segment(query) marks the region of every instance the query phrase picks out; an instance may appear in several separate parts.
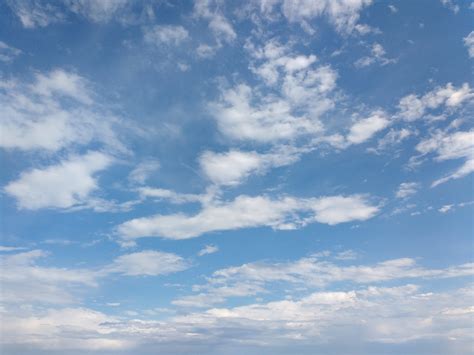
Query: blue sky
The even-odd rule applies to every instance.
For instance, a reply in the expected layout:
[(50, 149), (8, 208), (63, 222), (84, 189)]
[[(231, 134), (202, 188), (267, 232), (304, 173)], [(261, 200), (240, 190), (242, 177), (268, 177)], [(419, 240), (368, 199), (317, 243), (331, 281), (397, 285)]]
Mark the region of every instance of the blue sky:
[(4, 354), (342, 354), (467, 354), (473, 350), (473, 252), (474, 93), (472, 76), (474, 53), (474, 1), (275, 0), (236, 2), (213, 0), (179, 1), (80, 0), (36, 1), (7, 1), (0, 3), (0, 147), (2, 155), (1, 192), (1, 347)]

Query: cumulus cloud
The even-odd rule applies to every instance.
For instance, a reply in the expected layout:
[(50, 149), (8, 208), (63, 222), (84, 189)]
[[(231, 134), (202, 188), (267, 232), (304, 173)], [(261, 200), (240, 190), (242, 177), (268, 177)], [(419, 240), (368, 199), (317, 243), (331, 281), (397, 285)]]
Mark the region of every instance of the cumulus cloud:
[[(301, 137), (314, 135), (321, 132), (323, 127), (318, 118), (333, 107), (334, 103), (330, 97), (336, 86), (337, 73), (328, 65), (315, 66), (316, 57), (314, 55), (306, 56), (296, 54), (287, 46), (283, 46), (275, 41), (271, 41), (261, 48), (251, 43), (247, 43), (246, 48), (254, 61), (251, 67), (252, 71), (261, 79), (262, 84), (251, 88), (248, 84), (240, 83), (232, 87), (223, 89), (219, 100), (210, 103), (210, 110), (217, 122), (220, 132), (231, 139), (268, 143), (296, 139)], [(268, 89), (275, 90), (273, 94), (265, 94)]]
[(98, 188), (97, 181), (94, 176), (99, 172), (107, 168), (113, 162), (113, 158), (101, 152), (90, 152), (82, 156), (72, 156), (56, 165), (54, 165), (41, 169), (35, 169), (21, 173), (19, 179), (11, 182), (4, 188), (5, 192), (17, 200), (17, 204), (20, 209), (27, 209), (34, 210), (42, 208), (67, 208), (82, 204), (87, 204), (88, 197), (92, 192)]
[(290, 146), (282, 146), (277, 150), (267, 153), (258, 153), (254, 151), (241, 151), (233, 149), (222, 153), (216, 153), (209, 151), (204, 152), (199, 159), (201, 168), (207, 178), (215, 184), (222, 185), (234, 186), (239, 184), (249, 176), (256, 173), (263, 173), (270, 168), (288, 165), (298, 160), (302, 150), (294, 148)]
[(457, 88), (450, 83), (449, 83), (444, 87), (438, 87), (420, 97), (414, 94), (411, 94), (402, 98), (399, 104), (399, 116), (406, 121), (413, 121), (422, 118), (428, 110), (433, 110), (442, 107), (453, 111), (463, 103), (472, 100), (474, 97), (474, 93), (468, 83), (464, 83), (461, 87)]
[(46, 73), (38, 72), (32, 82), (20, 82), (15, 80), (5, 81), (0, 81), (0, 114), (2, 118), (0, 129), (2, 133), (0, 140), (0, 147), (7, 149), (15, 149), (27, 151), (42, 150), (53, 152), (74, 145), (83, 145), (92, 142), (100, 142), (109, 149), (122, 152), (128, 151), (118, 137), (118, 128), (123, 124), (122, 120), (109, 113), (103, 106), (94, 103), (94, 93), (91, 88), (92, 84), (87, 80), (75, 73), (61, 69), (56, 69)]
[(288, 197), (272, 198), (265, 196), (248, 196), (242, 195), (229, 202), (214, 200), (203, 205), (201, 211), (194, 215), (177, 214), (165, 215), (158, 215), (133, 219), (118, 226), (117, 231), (120, 237), (125, 241), (143, 237), (157, 236), (170, 239), (184, 239), (196, 237), (208, 232), (260, 227), (271, 227), (275, 229), (292, 229), (316, 222), (332, 225), (357, 220), (361, 221), (371, 218), (378, 212), (379, 208), (370, 204), (365, 197), (360, 195), (344, 196), (337, 196), (303, 199)]

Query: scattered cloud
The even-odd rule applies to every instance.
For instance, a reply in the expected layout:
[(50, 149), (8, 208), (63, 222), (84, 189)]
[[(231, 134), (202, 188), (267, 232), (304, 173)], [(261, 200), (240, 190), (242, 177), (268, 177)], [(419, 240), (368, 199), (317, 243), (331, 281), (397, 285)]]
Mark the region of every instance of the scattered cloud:
[(463, 38), (464, 43), (468, 50), (468, 53), (470, 58), (474, 58), (474, 31), (471, 31), (467, 36)]
[(450, 110), (454, 110), (464, 102), (471, 101), (474, 97), (474, 93), (467, 82), (457, 89), (450, 82), (444, 87), (438, 87), (420, 97), (414, 94), (411, 94), (402, 98), (399, 104), (399, 115), (403, 120), (412, 121), (423, 118), (427, 111), (439, 108), (441, 106)]
[(250, 196), (240, 195), (232, 201), (226, 202), (215, 200), (209, 202), (195, 215), (176, 214), (166, 215), (158, 215), (133, 219), (118, 226), (117, 231), (121, 239), (127, 241), (142, 237), (157, 236), (170, 239), (184, 239), (196, 237), (208, 232), (260, 227), (271, 227), (275, 229), (293, 229), (301, 227), (309, 223), (317, 222), (332, 225), (353, 221), (362, 221), (371, 218), (378, 212), (379, 208), (370, 204), (365, 197), (360, 195), (344, 196), (334, 196), (317, 198), (301, 199), (290, 197), (271, 198), (266, 196)]
[(94, 175), (110, 166), (113, 161), (113, 158), (101, 152), (89, 152), (82, 156), (72, 156), (56, 165), (54, 165), (41, 169), (35, 169), (21, 173), (19, 179), (11, 182), (4, 188), (5, 192), (16, 199), (18, 208), (34, 210), (42, 208), (69, 208), (77, 205), (86, 204), (90, 194), (98, 188), (97, 181)]
[(438, 161), (442, 161), (458, 159), (464, 159), (465, 161), (463, 165), (458, 168), (455, 172), (437, 180), (432, 183), (432, 187), (433, 187), (446, 182), (452, 179), (458, 179), (466, 176), (473, 172), (474, 172), (474, 131), (459, 131), (452, 133), (446, 131), (436, 130), (430, 137), (419, 142), (416, 147), (417, 151), (424, 155), (430, 153), (436, 153), (435, 160)]
[(387, 127), (390, 123), (385, 114), (381, 111), (377, 111), (372, 113), (372, 115), (366, 118), (360, 120), (353, 124), (347, 137), (348, 142), (354, 144), (359, 144), (364, 142), (371, 138), (373, 135)]
[(219, 249), (217, 246), (213, 245), (206, 245), (205, 247), (198, 252), (198, 256), (202, 256), (215, 253), (219, 251)]
[(148, 250), (129, 254), (122, 255), (115, 259), (113, 263), (103, 269), (101, 273), (119, 273), (128, 276), (138, 276), (142, 275), (147, 276), (151, 276), (164, 275), (181, 271), (189, 268), (189, 264), (181, 257), (175, 254), (156, 251)]
[(415, 182), (403, 182), (405, 183), (401, 183), (396, 193), (396, 197), (399, 198), (404, 199), (409, 197), (417, 193), (420, 187), (420, 184)]
[(33, 82), (20, 82), (16, 80), (4, 81), (0, 82), (0, 115), (5, 118), (0, 122), (1, 137), (0, 147), (7, 149), (14, 149), (26, 151), (42, 150), (50, 152), (54, 152), (75, 145), (83, 145), (94, 142), (100, 142), (110, 150), (121, 152), (128, 152), (118, 137), (118, 129), (121, 125), (125, 126), (122, 120), (109, 113), (103, 106), (94, 103), (94, 93), (91, 88), (92, 84), (87, 80), (75, 73), (61, 69), (56, 69), (45, 73), (37, 72)]
[(361, 68), (369, 66), (373, 64), (378, 64), (384, 66), (390, 64), (396, 63), (398, 61), (395, 59), (390, 59), (386, 57), (386, 52), (382, 45), (378, 43), (374, 43), (371, 48), (371, 55), (363, 57), (354, 62), (354, 64), (357, 68)]

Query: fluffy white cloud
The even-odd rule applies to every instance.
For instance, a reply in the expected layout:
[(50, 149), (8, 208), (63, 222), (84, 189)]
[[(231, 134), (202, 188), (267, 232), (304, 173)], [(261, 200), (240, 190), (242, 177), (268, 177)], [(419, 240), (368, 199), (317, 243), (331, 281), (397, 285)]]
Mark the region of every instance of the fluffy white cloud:
[(200, 165), (206, 177), (215, 184), (220, 185), (237, 185), (253, 173), (263, 173), (270, 168), (288, 165), (298, 160), (302, 150), (294, 148), (290, 146), (283, 146), (271, 152), (262, 154), (252, 151), (248, 151), (230, 150), (223, 153), (216, 153), (208, 151), (204, 152), (200, 157)]
[[(211, 111), (217, 122), (219, 130), (226, 136), (234, 139), (256, 141), (261, 143), (295, 139), (303, 136), (314, 135), (322, 131), (322, 125), (318, 118), (334, 106), (334, 102), (330, 97), (336, 86), (337, 73), (327, 65), (315, 67), (316, 58), (314, 55), (306, 56), (293, 53), (288, 46), (283, 46), (275, 41), (271, 41), (261, 48), (256, 47), (250, 42), (246, 43), (246, 48), (254, 60), (251, 69), (264, 83), (251, 88), (248, 84), (240, 84), (222, 91), (220, 99), (210, 104)], [(269, 88), (275, 91), (271, 94), (265, 94)]]
[(471, 31), (463, 40), (466, 47), (467, 47), (469, 56), (470, 58), (474, 58), (474, 31)]
[(203, 171), (208, 178), (216, 184), (235, 185), (248, 176), (252, 172), (261, 168), (262, 164), (262, 156), (255, 152), (245, 152), (232, 150), (224, 153), (216, 153), (208, 151), (203, 153), (200, 157), (200, 164)]
[(274, 199), (264, 196), (258, 196), (254, 197), (242, 195), (229, 202), (214, 200), (204, 204), (200, 212), (194, 215), (177, 214), (167, 215), (161, 215), (132, 219), (118, 226), (117, 231), (120, 237), (125, 241), (142, 237), (157, 236), (172, 239), (185, 239), (195, 237), (208, 232), (267, 226), (276, 229), (292, 229), (316, 222), (332, 225), (345, 222), (366, 220), (372, 217), (378, 212), (379, 208), (371, 205), (365, 198), (359, 195), (345, 196), (337, 196), (303, 199), (285, 197)]
[(69, 72), (61, 69), (56, 69), (46, 73), (36, 73), (34, 82), (0, 81), (0, 114), (2, 118), (0, 125), (0, 147), (8, 149), (57, 151), (75, 144), (86, 144), (93, 141), (101, 143), (111, 149), (122, 152), (127, 151), (117, 136), (117, 128), (122, 124), (121, 120), (107, 112), (102, 105), (97, 105), (93, 103), (94, 94), (90, 88), (91, 84), (84, 78), (73, 72)]
[(353, 124), (351, 128), (347, 137), (348, 142), (354, 144), (359, 144), (364, 142), (371, 138), (373, 135), (387, 127), (390, 123), (385, 114), (381, 111), (376, 111), (370, 116), (366, 118), (360, 120)]
[(416, 193), (417, 193), (418, 190), (420, 186), (420, 184), (415, 182), (404, 182), (406, 183), (401, 183), (397, 191), (396, 192), (396, 197), (399, 198), (406, 198)]
[(150, 250), (138, 252), (119, 256), (112, 263), (101, 271), (106, 274), (111, 273), (120, 273), (124, 275), (133, 276), (143, 275), (150, 276), (164, 275), (184, 270), (189, 267), (188, 263), (181, 257), (175, 254)]
[(181, 26), (165, 25), (158, 25), (146, 28), (144, 31), (144, 38), (145, 42), (158, 46), (167, 45), (178, 45), (184, 41), (189, 37), (189, 33), (185, 28)]
[(90, 193), (98, 188), (97, 181), (94, 176), (98, 172), (105, 169), (113, 162), (113, 158), (101, 152), (90, 152), (82, 156), (72, 156), (57, 165), (53, 165), (43, 169), (35, 169), (25, 172), (20, 175), (19, 179), (11, 182), (4, 188), (4, 191), (16, 199), (19, 208), (33, 210), (43, 208), (67, 208), (82, 204), (86, 204)]
[(457, 89), (450, 82), (444, 87), (438, 87), (419, 98), (415, 93), (404, 97), (400, 100), (399, 107), (399, 114), (401, 118), (407, 121), (413, 121), (422, 118), (425, 114), (427, 110), (432, 110), (443, 106), (450, 110), (454, 110), (464, 102), (474, 99), (474, 93), (467, 82)]

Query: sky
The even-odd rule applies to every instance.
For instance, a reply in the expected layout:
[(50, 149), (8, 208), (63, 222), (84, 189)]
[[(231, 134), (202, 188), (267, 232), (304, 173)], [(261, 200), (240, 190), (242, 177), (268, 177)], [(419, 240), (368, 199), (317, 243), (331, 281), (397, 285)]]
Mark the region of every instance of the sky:
[(473, 353), (474, 302), (473, 264), (474, 158), (474, 2), (450, 0), (385, 1), (367, 0), (191, 0), (187, 1), (131, 0), (7, 0), (0, 2), (0, 150), (1, 154), (0, 285), (0, 349), (3, 354), (462, 354)]

